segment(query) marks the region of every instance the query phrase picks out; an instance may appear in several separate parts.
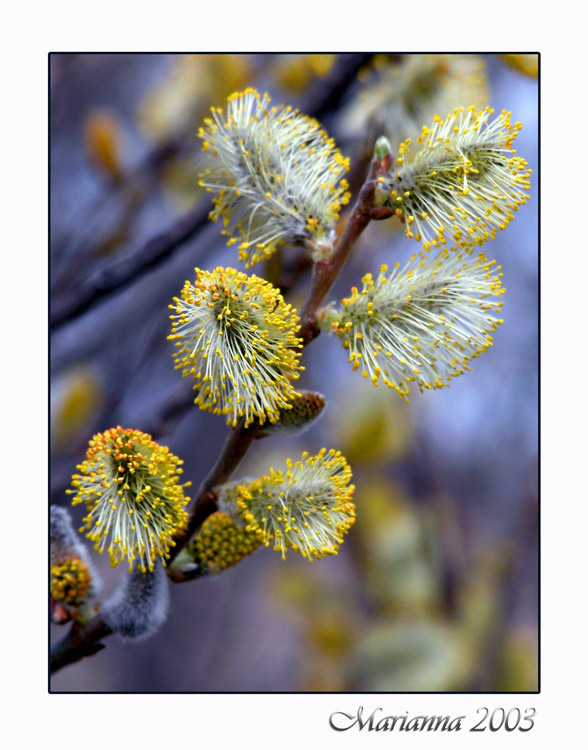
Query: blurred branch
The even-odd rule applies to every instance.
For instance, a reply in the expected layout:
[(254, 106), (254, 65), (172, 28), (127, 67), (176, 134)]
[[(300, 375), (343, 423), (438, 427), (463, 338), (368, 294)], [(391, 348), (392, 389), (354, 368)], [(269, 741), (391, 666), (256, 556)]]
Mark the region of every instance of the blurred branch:
[(66, 292), (73, 282), (86, 274), (91, 274), (98, 258), (121, 246), (127, 241), (134, 222), (154, 187), (158, 185), (160, 173), (169, 161), (181, 152), (190, 133), (182, 131), (160, 143), (134, 168), (123, 173), (120, 180), (115, 183), (109, 182), (105, 193), (84, 210), (85, 217), (78, 221), (81, 230), (76, 236), (52, 240), (52, 257), (60, 257), (59, 270), (52, 269), (51, 294), (55, 296)]
[(205, 205), (200, 204), (163, 233), (152, 238), (139, 250), (128, 257), (120, 259), (107, 268), (94, 274), (71, 290), (69, 295), (65, 296), (55, 304), (51, 316), (51, 327), (55, 329), (72, 321), (87, 311), (98, 301), (116, 292), (127, 285), (130, 281), (134, 281), (166, 260), (173, 251), (194, 236), (206, 222), (210, 207), (207, 201)]
[(451, 618), (455, 617), (457, 612), (459, 591), (472, 565), (473, 555), (471, 533), (466, 508), (459, 508), (454, 500), (444, 489), (437, 480), (433, 459), (427, 443), (420, 437), (415, 440), (413, 453), (405, 463), (404, 469), (405, 479), (412, 488), (411, 494), (417, 501), (430, 514), (439, 533), (435, 535), (435, 546), (430, 551), (435, 557), (439, 573), (441, 602), (444, 613)]
[(157, 439), (168, 433), (172, 427), (176, 422), (194, 402), (194, 393), (192, 383), (183, 380), (180, 386), (164, 400), (152, 414), (146, 418), (146, 423), (139, 418), (140, 427), (145, 432), (147, 432)]
[(327, 77), (317, 82), (310, 92), (301, 110), (314, 117), (319, 117), (332, 110), (338, 106), (350, 85), (354, 81), (357, 74), (372, 58), (373, 54), (344, 54), (339, 56), (337, 63)]

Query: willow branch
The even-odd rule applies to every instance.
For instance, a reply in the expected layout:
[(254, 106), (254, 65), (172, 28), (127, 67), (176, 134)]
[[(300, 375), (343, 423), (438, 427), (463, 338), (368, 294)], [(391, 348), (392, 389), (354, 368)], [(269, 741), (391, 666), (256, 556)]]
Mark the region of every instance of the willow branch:
[(312, 273), (311, 288), (301, 312), (301, 328), (299, 334), (305, 347), (320, 334), (316, 321), (316, 316), (318, 309), (335, 282), (354, 247), (357, 240), (371, 220), (378, 220), (391, 217), (391, 210), (387, 208), (381, 209), (372, 207), (377, 177), (391, 167), (391, 156), (383, 159), (374, 158), (371, 163), (368, 178), (360, 190), (357, 201), (331, 256), (327, 259), (315, 262)]
[(185, 546), (193, 535), (198, 531), (202, 524), (217, 508), (217, 497), (213, 489), (228, 480), (246, 453), (256, 436), (259, 426), (257, 421), (245, 428), (245, 419), (241, 418), (240, 423), (230, 431), (218, 460), (200, 486), (193, 502), (187, 526), (181, 536), (175, 539), (175, 545), (172, 550), (167, 565), (172, 562)]
[[(372, 218), (383, 218), (380, 212), (374, 214), (373, 203), (375, 180), (381, 172), (391, 167), (391, 157), (381, 159), (373, 158), (367, 180), (361, 189), (356, 203), (345, 228), (336, 245), (332, 254), (327, 260), (314, 262), (312, 273), (311, 287), (301, 313), (301, 327), (299, 333), (304, 347), (318, 336), (319, 330), (316, 324), (316, 314), (319, 306), (333, 285), (354, 247), (357, 240)], [(256, 436), (260, 424), (256, 422), (246, 429), (243, 417), (240, 422), (230, 433), (218, 461), (200, 487), (193, 504), (188, 526), (176, 543), (168, 560), (172, 562), (208, 516), (216, 510), (217, 499), (213, 489), (228, 480), (246, 453)]]
[(100, 615), (96, 615), (85, 627), (75, 624), (64, 638), (52, 647), (50, 659), (50, 672), (54, 673), (68, 665), (74, 663), (87, 656), (93, 655), (105, 647), (99, 641), (113, 632)]
[[(345, 228), (335, 246), (333, 253), (328, 259), (315, 262), (312, 269), (311, 287), (301, 313), (301, 327), (299, 333), (304, 347), (318, 336), (319, 330), (315, 320), (318, 308), (333, 285), (353, 249), (358, 238), (372, 219), (386, 218), (380, 209), (373, 210), (373, 199), (375, 188), (375, 180), (382, 171), (390, 167), (390, 156), (383, 159), (374, 158), (366, 181), (359, 193), (357, 201)], [(245, 428), (245, 419), (241, 418), (240, 422), (230, 431), (218, 460), (200, 486), (192, 504), (186, 529), (177, 539), (166, 564), (172, 563), (203, 523), (217, 508), (217, 497), (214, 489), (229, 479), (247, 452), (259, 429), (259, 423), (255, 422)], [(81, 627), (74, 625), (68, 635), (52, 649), (51, 658), (52, 673), (102, 648), (98, 642), (113, 632), (98, 614), (87, 626)], [(180, 576), (175, 578), (177, 583), (187, 579)]]

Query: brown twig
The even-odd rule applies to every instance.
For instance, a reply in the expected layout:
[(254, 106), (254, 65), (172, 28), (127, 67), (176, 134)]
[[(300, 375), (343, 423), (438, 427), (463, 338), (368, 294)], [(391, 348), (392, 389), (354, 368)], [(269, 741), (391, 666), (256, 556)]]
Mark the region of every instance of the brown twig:
[(374, 158), (371, 163), (368, 177), (359, 192), (357, 201), (331, 256), (325, 260), (317, 261), (313, 267), (311, 288), (301, 312), (301, 328), (299, 334), (305, 347), (320, 334), (316, 321), (316, 314), (320, 305), (330, 290), (341, 271), (357, 240), (371, 220), (387, 219), (391, 214), (391, 209), (374, 209), (373, 202), (376, 182), (376, 178), (391, 167), (391, 157), (380, 159)]
[[(383, 159), (374, 158), (366, 181), (359, 193), (357, 201), (345, 228), (329, 258), (314, 262), (310, 289), (301, 313), (301, 326), (299, 334), (305, 347), (320, 334), (316, 322), (316, 315), (319, 307), (340, 273), (358, 238), (372, 219), (383, 218), (380, 211), (374, 213), (373, 204), (375, 180), (382, 171), (390, 168), (390, 156)], [(217, 499), (214, 488), (228, 480), (246, 453), (257, 434), (260, 425), (256, 422), (245, 428), (245, 421), (243, 417), (229, 434), (218, 460), (202, 483), (193, 501), (187, 528), (177, 539), (169, 557), (168, 564), (174, 560), (205, 521), (217, 509)], [(51, 650), (51, 672), (55, 671), (91, 653), (95, 653), (101, 646), (98, 641), (112, 632), (98, 614), (87, 626), (81, 628), (74, 626), (68, 635)], [(175, 581), (186, 580), (176, 576)]]
[(193, 502), (188, 524), (182, 535), (175, 540), (175, 545), (169, 557), (168, 564), (174, 560), (190, 539), (199, 529), (204, 521), (216, 510), (217, 499), (214, 488), (228, 480), (246, 453), (254, 439), (260, 424), (256, 422), (245, 428), (245, 421), (243, 417), (237, 426), (232, 429), (228, 436), (222, 451), (216, 463), (202, 483)]
[(114, 632), (110, 628), (98, 613), (86, 626), (74, 624), (68, 634), (60, 641), (52, 647), (50, 659), (50, 670), (53, 674), (60, 669), (85, 657), (93, 655), (106, 647), (98, 641)]

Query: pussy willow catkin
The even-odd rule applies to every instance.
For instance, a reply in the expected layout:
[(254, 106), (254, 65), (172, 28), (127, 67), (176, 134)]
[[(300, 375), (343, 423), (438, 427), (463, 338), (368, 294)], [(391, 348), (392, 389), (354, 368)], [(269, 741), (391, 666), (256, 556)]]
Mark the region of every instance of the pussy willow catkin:
[(223, 501), (233, 514), (237, 514), (247, 522), (246, 531), (258, 533), (264, 543), (281, 552), (283, 558), (290, 547), (310, 560), (336, 554), (344, 535), (355, 521), (355, 507), (352, 501), (354, 487), (350, 482), (352, 474), (349, 465), (339, 451), (323, 449), (317, 455), (311, 456), (306, 452), (295, 462), (288, 459), (284, 468), (277, 470), (270, 468), (268, 474), (251, 481), (234, 482), (229, 488)]
[(187, 522), (187, 514), (184, 508), (190, 498), (184, 496), (184, 490), (190, 483), (179, 484), (182, 461), (165, 447), (158, 445), (148, 434), (118, 426), (96, 435), (90, 441), (85, 461), (77, 467), (79, 473), (73, 474), (71, 494), (75, 493), (73, 504), (85, 503), (88, 511), (82, 528), (100, 553), (107, 550), (113, 567), (126, 558), (131, 569), (135, 560), (141, 571), (152, 571), (157, 557), (164, 559), (168, 556), (173, 536), (183, 529)]
[(421, 390), (442, 388), (449, 385), (451, 379), (469, 370), (471, 361), (493, 345), (492, 334), (503, 321), (495, 316), (503, 305), (500, 267), (480, 253), (456, 249), (442, 249), (434, 259), (424, 252), (416, 253), (402, 270), (396, 265), (389, 275), (383, 265), (376, 280), (369, 274), (364, 275), (362, 289), (353, 288), (350, 297), (343, 299), (340, 310), (326, 309), (319, 315), (321, 327), (336, 334), (349, 354), (349, 362), (376, 386), (380, 379), (408, 402), (410, 383), (415, 383)]
[(406, 235), (422, 243), (425, 249), (443, 246), (449, 242), (464, 247), (479, 245), (495, 237), (498, 229), (505, 229), (520, 206), (528, 200), (530, 170), (524, 160), (511, 148), (522, 123), (510, 123), (510, 113), (503, 111), (495, 120), (489, 120), (493, 110), (487, 108), (478, 113), (471, 107), (456, 109), (444, 119), (436, 116), (432, 127), (423, 127), (423, 134), (417, 139), (416, 154), (409, 162), (407, 157), (412, 147), (409, 139), (402, 144), (396, 162), (400, 166), (394, 174), (378, 178), (377, 199), (380, 205), (388, 204), (405, 225)]
[(348, 185), (342, 176), (349, 168), (348, 159), (343, 158), (333, 141), (315, 120), (284, 104), (271, 107), (268, 94), (261, 96), (253, 88), (229, 96), (226, 114), (222, 109), (212, 108), (212, 118), (207, 118), (199, 133), (203, 141), (203, 150), (208, 158), (208, 167), (201, 176), (201, 185), (215, 194), (212, 220), (223, 219), (225, 233), (230, 237), (228, 245), (239, 242), (239, 258), (249, 267), (272, 254), (278, 245), (301, 244), (320, 257), (330, 254), (334, 237), (334, 227), (341, 209), (349, 200)]
[(302, 369), (299, 365), (301, 342), (296, 335), (299, 320), (295, 310), (285, 302), (277, 289), (264, 279), (229, 268), (218, 267), (211, 272), (196, 269), (195, 283), (186, 282), (179, 297), (174, 298), (170, 340), (174, 340), (177, 350), (174, 355), (176, 369), (181, 370), (184, 377), (191, 376), (195, 381), (194, 387), (198, 394), (195, 403), (202, 409), (227, 416), (227, 422), (235, 426), (241, 416), (248, 426), (256, 416), (261, 423), (277, 421), (281, 409), (290, 409), (289, 402), (296, 394), (293, 384)]

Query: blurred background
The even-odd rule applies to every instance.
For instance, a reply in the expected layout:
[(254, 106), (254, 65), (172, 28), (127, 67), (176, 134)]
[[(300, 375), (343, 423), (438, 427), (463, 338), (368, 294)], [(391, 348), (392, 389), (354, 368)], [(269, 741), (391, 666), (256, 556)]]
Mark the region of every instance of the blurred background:
[[(152, 639), (132, 646), (108, 637), (105, 650), (58, 673), (51, 682), (55, 691), (532, 691), (537, 689), (538, 279), (538, 84), (536, 55), (207, 54), (197, 55), (52, 54), (50, 58), (51, 258), (51, 503), (69, 505), (65, 491), (93, 433), (118, 425), (147, 431), (185, 461), (185, 477), (197, 486), (219, 454), (227, 432), (224, 420), (195, 408), (190, 384), (173, 370), (167, 306), (195, 269), (238, 264), (236, 249), (226, 248), (218, 226), (207, 221), (211, 198), (198, 185), (200, 150), (196, 132), (211, 105), (223, 107), (228, 94), (251, 85), (316, 117), (351, 160), (351, 188), (360, 186), (375, 138), (386, 131), (394, 146), (455, 106), (484, 105), (510, 110), (524, 124), (516, 148), (533, 169), (531, 200), (483, 252), (504, 267), (504, 318), (493, 347), (447, 390), (414, 395), (409, 406), (383, 386), (375, 388), (352, 371), (339, 341), (323, 335), (305, 350), (301, 387), (321, 391), (329, 402), (323, 418), (301, 437), (278, 436), (255, 443), (235, 475), (256, 475), (305, 450), (340, 448), (353, 468), (357, 519), (337, 556), (310, 564), (292, 552), (285, 560), (265, 547), (222, 575), (171, 586), (171, 611), (168, 621)], [(394, 219), (370, 224), (330, 297), (338, 300), (382, 263), (403, 262), (419, 247)], [(308, 283), (308, 266), (284, 250), (290, 299), (299, 308)], [(123, 571), (92, 552), (109, 592)], [(52, 641), (64, 635), (64, 628), (51, 626)], [(259, 264), (253, 273), (272, 273)]]

